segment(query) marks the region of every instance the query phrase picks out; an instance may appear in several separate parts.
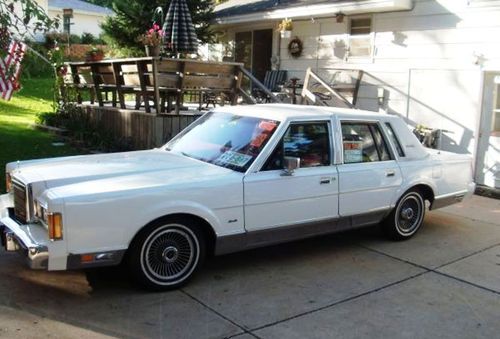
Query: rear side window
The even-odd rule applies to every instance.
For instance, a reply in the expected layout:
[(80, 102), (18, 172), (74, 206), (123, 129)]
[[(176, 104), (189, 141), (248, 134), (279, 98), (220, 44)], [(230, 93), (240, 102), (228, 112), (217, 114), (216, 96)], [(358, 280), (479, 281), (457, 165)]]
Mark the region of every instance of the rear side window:
[(389, 137), (395, 146), (398, 154), (400, 157), (404, 157), (405, 155), (405, 154), (399, 141), (390, 123), (386, 123), (386, 125)]
[(371, 162), (392, 160), (386, 143), (380, 130), (379, 126), (375, 123), (342, 122), (342, 127), (343, 147), (344, 163), (352, 163)]

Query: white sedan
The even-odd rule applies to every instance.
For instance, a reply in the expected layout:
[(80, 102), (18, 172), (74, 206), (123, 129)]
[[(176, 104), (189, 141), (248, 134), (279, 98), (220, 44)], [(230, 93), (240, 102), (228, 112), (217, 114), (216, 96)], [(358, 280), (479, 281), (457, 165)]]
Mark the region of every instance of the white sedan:
[(31, 268), (54, 270), (78, 269), (123, 264), (128, 265), (135, 279), (145, 287), (158, 290), (176, 288), (187, 282), (209, 254), (223, 254), (266, 245), (381, 223), (383, 230), (393, 240), (409, 239), (422, 226), (427, 200), (431, 210), (458, 202), (473, 191), (471, 157), (424, 148), (399, 117), (364, 111), (307, 106), (270, 104), (219, 108), (204, 115), (164, 146), (153, 150), (47, 159), (9, 163), (6, 168), (8, 193), (0, 197), (0, 225), (3, 244), (7, 251), (23, 251)]

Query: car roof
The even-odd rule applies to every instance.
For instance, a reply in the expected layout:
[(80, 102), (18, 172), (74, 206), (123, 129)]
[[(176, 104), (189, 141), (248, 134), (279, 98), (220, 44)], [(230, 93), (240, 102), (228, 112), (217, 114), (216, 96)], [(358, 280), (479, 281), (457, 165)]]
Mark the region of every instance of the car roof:
[(356, 109), (333, 107), (327, 107), (303, 105), (281, 104), (259, 104), (257, 105), (250, 105), (228, 106), (216, 108), (214, 111), (219, 112), (229, 112), (237, 115), (257, 117), (264, 119), (273, 119), (279, 121), (316, 118), (321, 119), (330, 116), (337, 116), (340, 118), (357, 118), (370, 119), (391, 118), (396, 117), (383, 113)]

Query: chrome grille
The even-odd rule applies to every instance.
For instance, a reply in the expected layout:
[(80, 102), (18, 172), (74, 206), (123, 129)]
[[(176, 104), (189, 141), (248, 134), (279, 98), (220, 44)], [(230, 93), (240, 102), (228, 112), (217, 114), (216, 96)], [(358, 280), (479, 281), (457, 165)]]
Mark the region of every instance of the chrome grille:
[(19, 222), (23, 224), (27, 223), (28, 216), (27, 205), (27, 193), (26, 186), (16, 182), (13, 182), (12, 187), (13, 187), (14, 201), (14, 213), (15, 217)]

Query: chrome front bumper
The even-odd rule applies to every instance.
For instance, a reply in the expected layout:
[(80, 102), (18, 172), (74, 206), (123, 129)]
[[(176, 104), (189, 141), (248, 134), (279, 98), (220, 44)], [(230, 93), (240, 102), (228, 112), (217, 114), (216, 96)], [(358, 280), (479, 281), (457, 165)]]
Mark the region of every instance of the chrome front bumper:
[(12, 252), (16, 251), (22, 253), (27, 259), (28, 266), (33, 269), (47, 269), (49, 256), (48, 247), (48, 237), (47, 232), (43, 226), (35, 224), (20, 225), (12, 216), (12, 200), (9, 194), (0, 196), (0, 232), (1, 242), (6, 251)]

